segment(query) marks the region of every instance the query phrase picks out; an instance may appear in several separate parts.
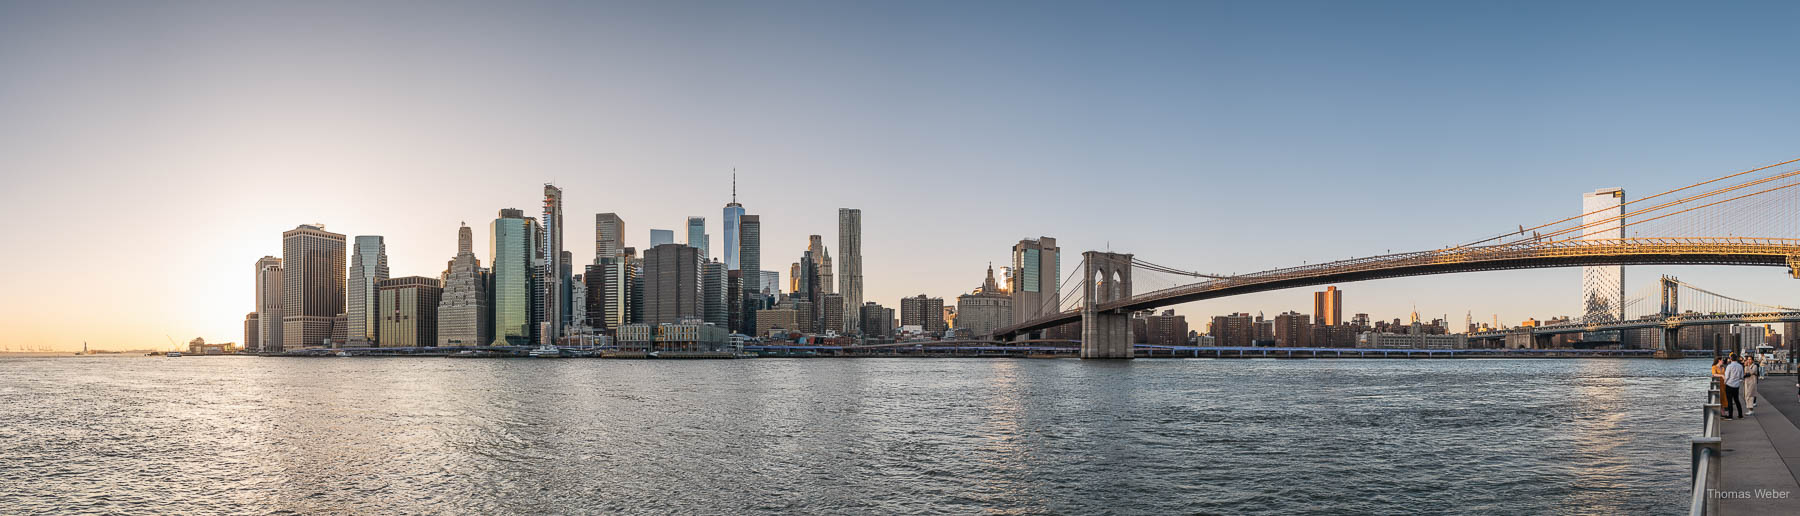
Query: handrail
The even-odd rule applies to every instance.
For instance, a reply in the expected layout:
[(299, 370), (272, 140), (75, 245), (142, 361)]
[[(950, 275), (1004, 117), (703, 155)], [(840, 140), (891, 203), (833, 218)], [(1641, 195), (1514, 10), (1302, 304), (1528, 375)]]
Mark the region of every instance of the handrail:
[(1709, 384), (1707, 402), (1702, 407), (1703, 418), (1702, 435), (1691, 439), (1691, 468), (1692, 482), (1689, 509), (1690, 516), (1703, 516), (1717, 508), (1712, 506), (1709, 486), (1716, 487), (1722, 475), (1722, 441), (1720, 425), (1720, 408), (1721, 394), (1716, 383), (1708, 376)]
[(1700, 439), (1695, 439), (1695, 462), (1693, 472), (1693, 478), (1692, 493), (1689, 508), (1689, 516), (1706, 516), (1709, 508), (1707, 492), (1709, 483), (1718, 473), (1718, 467), (1716, 463), (1716, 453), (1711, 447), (1703, 446)]

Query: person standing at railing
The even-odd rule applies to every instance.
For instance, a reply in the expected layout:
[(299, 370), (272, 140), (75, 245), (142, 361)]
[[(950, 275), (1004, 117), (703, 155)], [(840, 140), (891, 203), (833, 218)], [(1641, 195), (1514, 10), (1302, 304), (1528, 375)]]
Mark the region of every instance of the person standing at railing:
[(1756, 387), (1760, 366), (1754, 354), (1748, 354), (1742, 360), (1745, 370), (1742, 392), (1742, 404), (1745, 408), (1746, 415), (1754, 415), (1754, 409), (1757, 405), (1756, 394)]
[(1725, 414), (1724, 419), (1728, 420), (1733, 419), (1733, 414), (1742, 419), (1744, 410), (1741, 400), (1741, 390), (1744, 380), (1744, 368), (1737, 354), (1733, 352), (1726, 364), (1724, 374), (1724, 382), (1725, 388), (1724, 399), (1730, 401), (1731, 405), (1725, 408)]
[(1711, 372), (1714, 385), (1720, 393), (1720, 416), (1727, 416), (1733, 403), (1730, 398), (1725, 395), (1726, 391), (1724, 380), (1724, 373), (1726, 362), (1726, 358), (1718, 356), (1715, 360), (1711, 368)]

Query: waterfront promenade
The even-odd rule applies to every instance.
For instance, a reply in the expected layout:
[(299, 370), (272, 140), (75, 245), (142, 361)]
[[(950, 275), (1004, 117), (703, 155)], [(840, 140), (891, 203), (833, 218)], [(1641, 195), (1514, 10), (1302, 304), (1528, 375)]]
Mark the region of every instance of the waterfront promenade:
[(1758, 383), (1758, 392), (1762, 398), (1753, 416), (1722, 422), (1723, 451), (1720, 485), (1713, 499), (1720, 515), (1787, 515), (1800, 514), (1800, 408), (1793, 375), (1767, 377)]

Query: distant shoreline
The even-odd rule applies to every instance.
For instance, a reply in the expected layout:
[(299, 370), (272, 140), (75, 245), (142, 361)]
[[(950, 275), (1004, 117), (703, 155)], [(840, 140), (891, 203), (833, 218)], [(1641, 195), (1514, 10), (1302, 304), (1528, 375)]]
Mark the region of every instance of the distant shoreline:
[(75, 351), (0, 351), (0, 357), (63, 357), (86, 356), (143, 356), (155, 350), (110, 351), (81, 354)]
[[(1525, 354), (1509, 356), (1433, 356), (1414, 353), (1414, 355), (1322, 356), (1233, 355), (1217, 356), (1138, 356), (1139, 360), (1192, 359), (1227, 360), (1488, 360), (1511, 359), (1550, 360), (1567, 359), (1655, 359), (1649, 356)], [(841, 359), (892, 358), (919, 359), (976, 359), (981, 360), (1004, 359), (1036, 360), (1045, 359), (1080, 359), (1076, 355), (1043, 356), (1008, 355), (970, 355), (924, 354), (920, 355), (837, 355), (795, 356), (773, 355), (757, 357), (746, 357), (742, 359), (770, 358)], [(224, 354), (206, 355), (183, 354), (180, 358), (210, 357), (308, 358), (447, 358), (445, 354), (360, 354), (351, 357), (294, 355)], [(137, 351), (81, 355), (71, 352), (0, 352), (0, 358), (57, 358), (122, 357), (165, 358), (161, 356), (146, 356), (151, 351)], [(563, 357), (566, 359), (643, 360), (647, 358), (587, 357)], [(532, 357), (520, 356), (495, 356), (486, 359), (526, 359)], [(1685, 359), (1696, 360), (1707, 357), (1686, 357)], [(675, 360), (670, 357), (660, 360)]]

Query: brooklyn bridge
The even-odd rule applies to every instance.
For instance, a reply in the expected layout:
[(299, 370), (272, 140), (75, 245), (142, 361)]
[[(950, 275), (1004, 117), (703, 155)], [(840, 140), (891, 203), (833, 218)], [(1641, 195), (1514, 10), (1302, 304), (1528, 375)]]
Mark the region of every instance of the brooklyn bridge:
[[(1289, 288), (1400, 277), (1518, 269), (1643, 265), (1706, 265), (1784, 267), (1789, 278), (1800, 278), (1800, 182), (1800, 169), (1786, 169), (1800, 158), (1704, 180), (1637, 199), (1618, 202), (1535, 225), (1521, 225), (1473, 237), (1465, 243), (1436, 249), (1379, 255), (1242, 274), (1212, 274), (1158, 264), (1130, 253), (1088, 251), (1060, 285), (1064, 287), (1044, 315), (995, 330), (993, 337), (1006, 340), (1029, 339), (1050, 328), (1080, 322), (1082, 358), (1133, 358), (1130, 317), (1133, 312), (1195, 301)], [(1561, 332), (1588, 332), (1651, 328), (1663, 329), (1658, 345), (1661, 356), (1678, 356), (1674, 335), (1681, 327), (1699, 324), (1753, 323), (1800, 321), (1800, 310), (1739, 300), (1664, 278), (1655, 313), (1629, 319), (1629, 305), (1650, 306), (1648, 302), (1617, 299), (1595, 311), (1594, 300), (1588, 300), (1589, 312), (1579, 323), (1530, 329), (1525, 338), (1535, 339)], [(1712, 313), (1681, 309), (1684, 284), (1696, 302), (1719, 305)], [(1472, 339), (1506, 339), (1506, 333), (1492, 332), (1468, 335)], [(1155, 289), (1134, 289), (1134, 285), (1156, 284)]]

